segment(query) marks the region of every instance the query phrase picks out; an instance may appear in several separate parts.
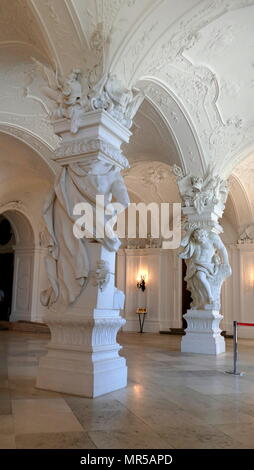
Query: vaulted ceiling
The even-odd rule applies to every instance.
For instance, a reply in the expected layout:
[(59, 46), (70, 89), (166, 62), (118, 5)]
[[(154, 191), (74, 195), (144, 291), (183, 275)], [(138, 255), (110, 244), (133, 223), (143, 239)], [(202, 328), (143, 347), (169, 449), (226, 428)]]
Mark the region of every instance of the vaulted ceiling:
[(209, 164), (217, 166), (219, 172), (227, 176), (253, 150), (254, 110), (253, 20), (254, 16), (254, 0), (140, 0), (0, 0), (0, 48), (1, 60), (0, 77), (1, 85), (0, 108), (0, 123), (13, 128), (20, 127), (31, 139), (35, 136), (52, 150), (58, 144), (47, 122), (47, 116), (40, 99), (39, 89), (42, 78), (38, 76), (32, 86), (33, 63), (32, 56), (59, 69), (65, 75), (73, 67), (79, 67), (85, 71), (91, 60), (91, 39), (94, 47), (100, 48), (100, 37), (93, 34), (98, 25), (105, 41), (109, 43), (108, 61), (110, 69), (128, 86), (138, 86), (145, 89), (147, 97), (135, 120), (131, 145), (125, 150), (132, 161), (147, 160), (157, 160), (164, 163), (176, 163), (192, 173), (203, 173)]

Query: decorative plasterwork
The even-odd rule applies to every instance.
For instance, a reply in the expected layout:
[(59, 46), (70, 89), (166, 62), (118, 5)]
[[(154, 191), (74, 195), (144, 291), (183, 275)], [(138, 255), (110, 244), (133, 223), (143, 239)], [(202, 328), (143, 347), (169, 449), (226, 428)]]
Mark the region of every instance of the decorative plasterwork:
[(135, 162), (130, 169), (124, 170), (123, 175), (124, 176), (126, 185), (129, 191), (137, 196), (139, 200), (147, 203), (152, 202), (180, 202), (180, 197), (175, 175), (173, 171), (173, 167), (157, 161), (149, 162)]
[[(81, 122), (87, 112), (94, 111), (106, 111), (117, 121), (123, 126), (130, 128), (132, 125), (132, 121), (139, 107), (144, 99), (144, 92), (129, 89), (114, 75), (109, 72), (107, 68), (104, 71), (102, 63), (103, 57), (101, 57), (99, 63), (84, 72), (80, 69), (74, 69), (64, 78), (59, 75), (59, 71), (51, 68), (35, 59), (35, 68), (34, 75), (41, 74), (45, 81), (45, 85), (41, 87), (42, 94), (49, 100), (49, 113), (52, 120), (66, 118), (70, 120), (70, 129), (71, 133), (76, 134), (80, 128)], [(30, 95), (30, 97), (37, 101), (42, 99)], [(45, 110), (48, 110), (47, 104), (45, 102)]]
[(223, 212), (228, 194), (229, 189), (228, 182), (222, 179), (219, 175), (215, 175), (213, 172), (208, 170), (206, 177), (188, 176), (179, 179), (178, 184), (184, 203), (184, 207), (189, 207), (194, 208), (197, 214), (199, 215), (208, 210), (214, 211), (214, 206), (219, 206), (221, 213)]
[[(253, 141), (252, 105), (248, 109), (248, 121), (243, 112), (227, 114), (218, 103), (222, 96), (232, 97), (231, 104), (235, 93), (239, 96), (251, 87), (251, 77), (246, 86), (235, 79), (225, 80), (218, 69), (212, 66), (210, 59), (215, 50), (222, 54), (232, 42), (236, 25), (226, 20), (230, 13), (239, 10), (240, 15), (244, 13), (249, 16), (248, 7), (254, 5), (254, 0), (189, 0), (170, 5), (170, 15), (168, 0), (151, 1), (123, 0), (54, 0), (39, 0), (8, 2), (4, 0), (3, 16), (6, 20), (6, 24), (12, 20), (10, 28), (21, 28), (15, 34), (16, 40), (29, 42), (42, 50), (46, 43), (50, 46), (52, 56), (50, 59), (66, 76), (74, 66), (87, 71), (95, 70), (96, 77), (107, 66), (111, 73), (116, 73), (126, 88), (130, 88), (142, 79), (164, 84), (164, 88), (171, 96), (177, 96), (177, 105), (181, 107), (182, 117), (174, 107), (161, 102), (161, 99), (154, 98), (173, 131), (176, 143), (182, 154), (182, 166), (194, 174), (203, 173), (210, 162), (217, 163), (218, 169), (226, 176), (234, 158)], [(197, 45), (203, 41), (207, 30), (212, 31), (211, 37), (206, 37), (209, 46), (205, 61), (194, 55)], [(186, 140), (186, 136), (182, 136), (182, 118), (189, 125), (195, 145), (184, 146), (180, 140)], [(12, 8), (17, 12), (25, 5), (18, 21), (13, 21)], [(28, 5), (37, 19), (32, 22), (32, 17)], [(218, 23), (221, 19), (224, 28), (219, 28)], [(46, 125), (40, 122), (43, 133)], [(202, 147), (202, 162), (199, 156)], [(230, 53), (225, 60), (230, 60)], [(107, 51), (109, 57), (105, 61)], [(187, 142), (191, 141), (188, 135)]]
[(72, 67), (84, 67), (86, 62), (86, 54), (85, 45), (81, 43), (80, 38), (69, 11), (66, 0), (30, 0), (30, 6), (48, 42), (52, 57), (52, 63), (56, 63), (61, 71), (65, 74), (69, 73)]
[(10, 135), (20, 140), (30, 147), (36, 152), (37, 152), (55, 174), (56, 166), (52, 160), (54, 154), (53, 149), (49, 147), (47, 143), (43, 142), (38, 136), (33, 134), (26, 129), (22, 127), (16, 126), (10, 124), (2, 123), (0, 121), (0, 132)]
[(241, 234), (238, 241), (239, 244), (245, 244), (254, 243), (254, 224), (250, 224), (252, 225), (247, 226), (243, 232)]
[(95, 139), (87, 140), (82, 139), (71, 142), (62, 143), (60, 147), (56, 150), (54, 159), (57, 160), (65, 156), (67, 157), (75, 155), (79, 155), (83, 153), (91, 153), (91, 154), (99, 152), (103, 153), (107, 157), (117, 163), (124, 168), (129, 168), (129, 163), (127, 159), (120, 150), (116, 150), (114, 146), (109, 144), (104, 141), (99, 139)]
[(123, 149), (129, 160), (135, 161), (146, 160), (156, 160), (161, 161), (170, 165), (175, 164), (181, 164), (180, 157), (171, 130), (166, 122), (148, 99), (145, 99), (139, 109), (134, 119), (133, 127), (131, 128), (132, 136), (128, 145), (124, 145)]
[(92, 281), (94, 286), (98, 286), (102, 292), (105, 290), (110, 280), (110, 275), (114, 273), (111, 273), (110, 270), (109, 264), (107, 261), (103, 260), (98, 260), (97, 262), (95, 271), (91, 273), (92, 277)]
[[(222, 159), (225, 173), (233, 153), (239, 152), (244, 146), (250, 143), (253, 132), (253, 123), (245, 121), (244, 116), (231, 115), (225, 119), (218, 105), (218, 96), (228, 88), (232, 90), (230, 83), (221, 83), (220, 72), (211, 68), (208, 61), (200, 63), (192, 59), (191, 52), (207, 25), (226, 15), (225, 13), (246, 7), (246, 15), (248, 15), (247, 7), (254, 4), (253, 0), (242, 0), (231, 2), (225, 0), (219, 1), (208, 1), (188, 3), (189, 11), (183, 10), (173, 24), (169, 21), (166, 13), (168, 8), (167, 2), (161, 2), (159, 6), (145, 18), (139, 31), (129, 38), (129, 42), (118, 56), (118, 61), (113, 64), (118, 73), (125, 75), (125, 80), (130, 83), (134, 83), (141, 77), (151, 77), (159, 79), (165, 83), (169, 90), (177, 96), (179, 101), (190, 117), (203, 150), (206, 165), (216, 161), (221, 171)], [(146, 43), (142, 48), (134, 47), (142, 33), (146, 38)], [(225, 32), (225, 41), (229, 41), (230, 29), (228, 33), (223, 28), (223, 36)], [(145, 32), (154, 24), (154, 29), (149, 36)], [(233, 90), (239, 89), (239, 83), (234, 83)], [(157, 28), (156, 20), (159, 16), (161, 20)], [(131, 67), (127, 66), (128, 61), (131, 62)], [(131, 54), (131, 61), (128, 54)]]
[(43, 145), (49, 148), (53, 151), (57, 146), (59, 142), (59, 138), (54, 134), (53, 134), (51, 126), (47, 119), (43, 117), (35, 115), (31, 116), (24, 115), (20, 114), (9, 114), (0, 112), (0, 122), (7, 128), (17, 129), (16, 135), (22, 137), (22, 132), (24, 132), (26, 141), (33, 140), (38, 140), (37, 148), (41, 147), (40, 146), (39, 141)]
[(8, 0), (1, 0), (0, 7), (1, 28), (0, 29), (0, 43), (16, 42), (25, 43), (29, 43), (44, 53), (47, 51), (47, 47), (30, 8), (28, 0), (16, 0), (12, 1)]
[(12, 200), (4, 202), (0, 206), (0, 214), (4, 214), (10, 221), (14, 229), (16, 246), (26, 248), (28, 245), (31, 249), (34, 244), (34, 240), (36, 229), (31, 219), (31, 215), (29, 209), (23, 201), (19, 200)]
[(148, 78), (137, 83), (140, 89), (145, 89), (146, 96), (151, 102), (157, 111), (167, 123), (170, 130), (179, 153), (181, 164), (185, 172), (199, 172), (201, 175), (204, 171), (204, 158), (201, 152), (198, 139), (195, 134), (195, 132), (192, 128), (188, 119), (179, 105), (174, 95), (169, 92), (162, 83)]
[(254, 220), (254, 187), (253, 189), (254, 173), (253, 154), (252, 154), (236, 167), (233, 173), (230, 178), (231, 193), (232, 195), (238, 216), (239, 224), (239, 230), (242, 230), (249, 224)]
[(26, 214), (27, 213), (27, 209), (24, 203), (20, 200), (14, 200), (16, 201), (11, 201), (9, 202), (0, 204), (0, 212), (1, 214), (7, 211), (8, 211), (12, 210), (21, 212)]

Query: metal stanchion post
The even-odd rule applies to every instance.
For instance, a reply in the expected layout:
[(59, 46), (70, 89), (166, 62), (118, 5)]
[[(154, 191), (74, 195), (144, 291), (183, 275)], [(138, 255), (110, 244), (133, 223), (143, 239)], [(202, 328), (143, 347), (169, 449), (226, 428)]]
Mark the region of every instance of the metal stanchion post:
[(234, 375), (238, 375), (237, 372), (237, 359), (238, 353), (237, 330), (237, 321), (234, 321), (233, 323), (234, 337), (233, 335), (234, 349), (234, 366), (233, 373)]
[(242, 376), (246, 374), (243, 372), (237, 372), (237, 368), (238, 350), (238, 346), (237, 327), (237, 321), (233, 321), (233, 345), (234, 349), (233, 354), (233, 371), (226, 371), (226, 373)]

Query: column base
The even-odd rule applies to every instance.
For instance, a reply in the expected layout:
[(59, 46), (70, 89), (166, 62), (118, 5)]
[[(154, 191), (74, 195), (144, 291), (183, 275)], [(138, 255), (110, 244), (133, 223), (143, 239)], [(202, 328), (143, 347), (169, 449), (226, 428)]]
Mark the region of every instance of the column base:
[(221, 335), (221, 331), (219, 327), (219, 324), (223, 317), (218, 311), (210, 310), (189, 310), (184, 316), (189, 327), (185, 331), (185, 336), (183, 336), (181, 343), (181, 352), (188, 353), (206, 354), (217, 355), (225, 353), (225, 339)]
[(127, 370), (125, 358), (118, 355), (121, 347), (116, 341), (117, 332), (124, 325), (125, 320), (120, 317), (119, 310), (95, 310), (92, 317), (70, 313), (59, 314), (51, 312), (45, 316), (45, 321), (51, 330), (51, 340), (47, 347), (47, 354), (39, 360), (36, 387), (42, 389), (93, 398), (127, 386)]
[(36, 384), (37, 388), (92, 398), (109, 393), (127, 386), (127, 368), (124, 358), (119, 358), (112, 361), (104, 361), (92, 366), (93, 370), (89, 371), (87, 367), (84, 363), (84, 353), (77, 352), (75, 359), (65, 359), (65, 351), (59, 351), (54, 361), (49, 352), (47, 357), (41, 359)]

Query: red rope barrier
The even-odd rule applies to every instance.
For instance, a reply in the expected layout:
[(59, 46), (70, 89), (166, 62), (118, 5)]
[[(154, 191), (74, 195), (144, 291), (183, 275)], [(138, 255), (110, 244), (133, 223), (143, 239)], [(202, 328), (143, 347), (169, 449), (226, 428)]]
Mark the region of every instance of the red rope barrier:
[(237, 325), (248, 326), (254, 326), (254, 324), (250, 323), (243, 323), (237, 322)]

